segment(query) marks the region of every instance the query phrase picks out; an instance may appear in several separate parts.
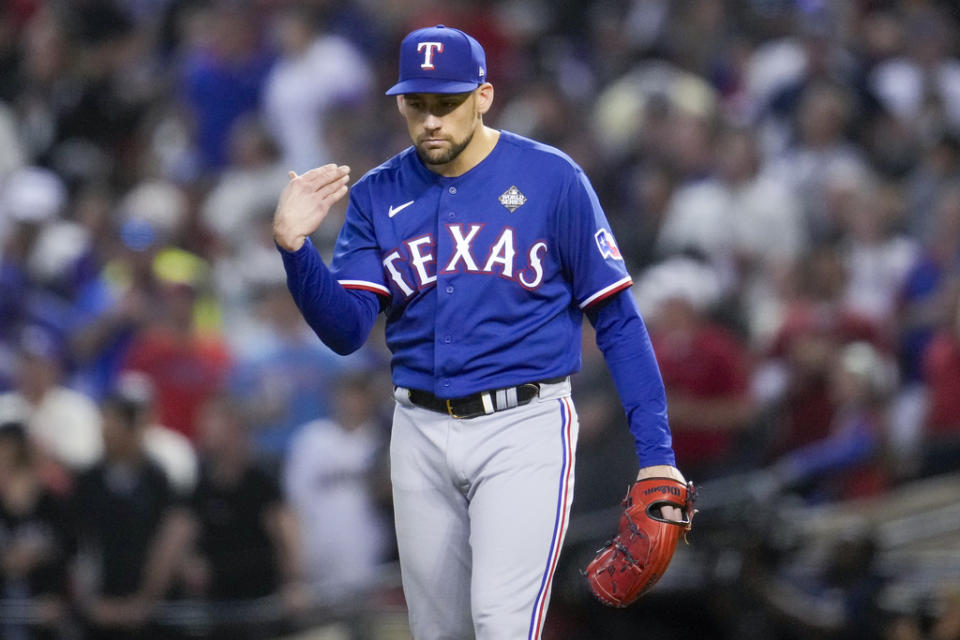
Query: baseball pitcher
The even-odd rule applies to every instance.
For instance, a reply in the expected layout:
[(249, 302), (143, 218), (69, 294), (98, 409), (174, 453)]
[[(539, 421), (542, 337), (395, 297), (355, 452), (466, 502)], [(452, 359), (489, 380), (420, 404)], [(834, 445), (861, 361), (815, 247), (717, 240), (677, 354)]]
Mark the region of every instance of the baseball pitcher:
[[(588, 316), (616, 384), (635, 439), (641, 479), (627, 498), (619, 535), (596, 558), (587, 571), (591, 590), (606, 603), (625, 606), (660, 577), (692, 514), (687, 484), (674, 463), (664, 390), (647, 332), (629, 290), (632, 282), (595, 192), (581, 169), (560, 150), (483, 124), (494, 97), (481, 44), (460, 30), (440, 25), (411, 32), (401, 43), (398, 82), (390, 88), (413, 144), (348, 187), (349, 167), (328, 165), (291, 177), (275, 209), (274, 232), (293, 298), (319, 338), (343, 355), (363, 345), (379, 312), (385, 313), (396, 404), (391, 437), (391, 474), (402, 579), (413, 633), (418, 640), (503, 640), (540, 638), (572, 501), (578, 424), (568, 377), (579, 369), (582, 316)], [(329, 267), (309, 240), (334, 203), (349, 193), (347, 214)]]

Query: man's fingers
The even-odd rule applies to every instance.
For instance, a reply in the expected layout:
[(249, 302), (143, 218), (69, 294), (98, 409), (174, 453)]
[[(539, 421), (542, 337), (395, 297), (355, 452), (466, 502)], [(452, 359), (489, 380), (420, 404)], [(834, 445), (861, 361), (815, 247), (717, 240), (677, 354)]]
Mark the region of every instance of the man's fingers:
[(310, 170), (300, 176), (302, 178), (313, 185), (316, 188), (320, 188), (333, 181), (338, 179), (344, 175), (348, 175), (350, 171), (350, 167), (346, 165), (338, 165), (331, 163)]
[(309, 180), (315, 179), (316, 177), (330, 172), (336, 170), (337, 165), (333, 163), (329, 163), (327, 164), (313, 168), (301, 175), (302, 178)]
[(347, 194), (349, 189), (347, 185), (344, 185), (334, 193), (332, 197), (332, 201), (334, 202), (338, 201), (342, 198)]
[[(346, 183), (349, 179), (350, 167), (346, 165), (336, 166), (332, 171), (329, 172), (329, 180), (325, 186), (337, 185), (339, 182)], [(340, 187), (338, 186), (334, 186), (334, 191)]]
[(318, 189), (317, 188), (317, 193), (321, 198), (326, 199), (339, 191), (343, 188), (345, 188), (349, 179), (349, 175), (343, 175), (336, 180), (325, 185)]
[[(330, 207), (346, 195), (349, 189), (349, 188), (345, 183), (339, 184), (336, 188), (325, 195), (323, 197), (325, 201), (325, 206)], [(333, 188), (332, 184), (330, 188)]]
[(663, 506), (661, 509), (661, 514), (664, 519), (676, 522), (680, 522), (684, 521), (683, 513), (681, 509), (671, 506)]

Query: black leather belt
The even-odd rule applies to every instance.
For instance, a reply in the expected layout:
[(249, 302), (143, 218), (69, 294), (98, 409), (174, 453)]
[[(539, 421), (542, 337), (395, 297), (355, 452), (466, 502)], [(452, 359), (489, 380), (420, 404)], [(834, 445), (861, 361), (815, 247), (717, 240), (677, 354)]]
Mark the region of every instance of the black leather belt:
[(567, 378), (563, 376), (501, 389), (480, 392), (467, 396), (448, 399), (441, 398), (429, 392), (415, 389), (408, 389), (410, 402), (415, 405), (460, 419), (470, 419), (527, 404), (539, 395), (541, 385), (561, 383)]

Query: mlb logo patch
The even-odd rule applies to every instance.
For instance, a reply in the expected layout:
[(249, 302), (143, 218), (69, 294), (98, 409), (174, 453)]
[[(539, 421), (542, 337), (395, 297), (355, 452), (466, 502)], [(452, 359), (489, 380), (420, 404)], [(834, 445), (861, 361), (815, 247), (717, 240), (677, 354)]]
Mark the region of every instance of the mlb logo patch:
[(605, 229), (599, 229), (595, 235), (595, 239), (599, 250), (602, 256), (606, 259), (611, 258), (615, 260), (623, 260), (622, 255), (611, 232)]

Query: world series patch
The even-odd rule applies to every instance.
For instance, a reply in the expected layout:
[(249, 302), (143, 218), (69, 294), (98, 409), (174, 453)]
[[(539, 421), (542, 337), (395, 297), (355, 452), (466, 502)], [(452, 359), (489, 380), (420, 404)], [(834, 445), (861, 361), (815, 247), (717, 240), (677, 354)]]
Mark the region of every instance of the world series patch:
[(515, 185), (506, 190), (498, 199), (500, 203), (512, 213), (526, 202), (527, 198), (521, 193)]

